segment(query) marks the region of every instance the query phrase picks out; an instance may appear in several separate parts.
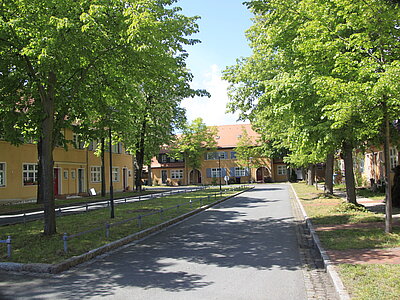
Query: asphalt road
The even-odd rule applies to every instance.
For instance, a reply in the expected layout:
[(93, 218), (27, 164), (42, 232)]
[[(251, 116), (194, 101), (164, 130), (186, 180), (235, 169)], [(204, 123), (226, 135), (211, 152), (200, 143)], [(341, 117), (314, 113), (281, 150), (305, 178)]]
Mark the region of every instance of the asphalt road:
[(65, 274), (44, 278), (0, 273), (0, 299), (178, 299), (251, 299), (306, 299), (306, 292), (289, 198), (288, 186), (284, 184), (259, 185), (253, 190), (242, 194), (188, 220), (146, 239), (138, 244), (134, 244)]

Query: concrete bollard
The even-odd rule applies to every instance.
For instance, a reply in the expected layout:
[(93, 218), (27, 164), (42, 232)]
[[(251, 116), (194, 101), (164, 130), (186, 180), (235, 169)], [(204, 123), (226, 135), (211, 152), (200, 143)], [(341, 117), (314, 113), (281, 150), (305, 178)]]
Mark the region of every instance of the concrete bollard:
[(11, 245), (11, 236), (8, 236), (7, 241), (6, 239), (7, 247), (7, 257), (10, 258), (11, 258), (11, 250), (12, 252)]
[(109, 238), (110, 232), (110, 226), (111, 228), (110, 224), (106, 223), (105, 225), (106, 231), (106, 238)]
[(64, 252), (67, 253), (68, 251), (68, 237), (67, 233), (64, 233), (62, 240), (63, 239), (64, 248)]

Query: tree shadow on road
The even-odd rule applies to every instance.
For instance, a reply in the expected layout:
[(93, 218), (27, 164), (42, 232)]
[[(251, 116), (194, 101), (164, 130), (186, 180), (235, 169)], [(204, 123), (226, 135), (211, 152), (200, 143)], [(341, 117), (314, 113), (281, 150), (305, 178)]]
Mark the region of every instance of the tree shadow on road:
[[(112, 296), (116, 289), (139, 287), (143, 289), (151, 289), (155, 288), (173, 292), (198, 290), (213, 284), (212, 280), (207, 280), (205, 274), (196, 274), (197, 267), (206, 268), (228, 268), (233, 270), (242, 269), (269, 270), (275, 268), (291, 271), (295, 271), (301, 269), (295, 230), (295, 222), (291, 216), (276, 218), (261, 215), (268, 212), (265, 208), (281, 200), (268, 200), (243, 196), (226, 202), (217, 208), (209, 210), (182, 223), (132, 246), (120, 250), (86, 267), (80, 267), (75, 271), (65, 275), (43, 280), (42, 284), (28, 288), (26, 292), (18, 291), (18, 297), (34, 299), (43, 293), (65, 299), (83, 299), (96, 296)], [(247, 210), (237, 211), (238, 207), (252, 210), (252, 215), (248, 214)]]

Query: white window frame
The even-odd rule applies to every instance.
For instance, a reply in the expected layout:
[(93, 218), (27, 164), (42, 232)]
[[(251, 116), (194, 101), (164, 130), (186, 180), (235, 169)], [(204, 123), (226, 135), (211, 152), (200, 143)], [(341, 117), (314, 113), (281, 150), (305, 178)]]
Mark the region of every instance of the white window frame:
[(101, 177), (101, 167), (99, 166), (91, 166), (90, 169), (90, 178), (92, 183), (97, 183), (101, 182), (102, 178)]
[(390, 160), (390, 169), (392, 169), (396, 167), (398, 163), (398, 152), (396, 148), (397, 147), (392, 147), (394, 148), (390, 148), (389, 152)]
[(279, 176), (283, 176), (287, 175), (287, 169), (286, 165), (278, 165), (277, 168), (277, 175)]
[(0, 167), (1, 165), (0, 172), (0, 187), (5, 187), (6, 185), (6, 163), (4, 162), (0, 162)]
[(227, 156), (225, 151), (218, 151), (214, 152), (207, 152), (206, 155), (206, 160), (218, 160), (219, 158), (222, 159), (227, 159)]
[(175, 170), (171, 170), (171, 179), (183, 179), (183, 171), (182, 169), (179, 169)]
[(113, 182), (119, 182), (120, 180), (120, 168), (118, 167), (113, 167), (112, 170), (112, 178)]
[(119, 142), (115, 144), (112, 144), (112, 153), (116, 154), (120, 154), (120, 142)]
[(81, 136), (79, 134), (73, 133), (73, 144), (75, 148), (75, 149), (79, 149), (80, 150), (84, 149), (84, 144), (81, 140)]
[[(22, 168), (22, 173), (23, 179), (22, 181), (24, 186), (38, 185), (38, 164), (36, 163), (23, 163)], [(26, 178), (32, 179), (32, 183), (27, 183), (30, 181), (25, 181), (25, 177)]]
[(221, 169), (222, 168), (211, 168), (211, 178), (220, 178), (222, 174)]
[(246, 173), (246, 168), (240, 167), (235, 167), (235, 177), (242, 177), (247, 176)]

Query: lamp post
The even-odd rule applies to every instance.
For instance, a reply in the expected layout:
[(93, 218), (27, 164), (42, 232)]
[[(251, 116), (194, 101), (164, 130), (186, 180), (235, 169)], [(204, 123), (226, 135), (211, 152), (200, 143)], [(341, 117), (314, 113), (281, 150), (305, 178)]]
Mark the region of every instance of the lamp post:
[(249, 176), (248, 181), (249, 185), (251, 182), (251, 172), (250, 165), (252, 158), (253, 157), (249, 157), (248, 164), (248, 170), (247, 170), (249, 175), (248, 178)]
[(219, 169), (219, 173), (218, 171), (219, 175), (219, 187), (220, 191), (222, 190), (221, 183), (221, 175), (222, 177), (221, 167), (220, 156), (218, 152)]
[(111, 218), (113, 218), (115, 217), (114, 212), (114, 208), (113, 189), (113, 181), (112, 174), (113, 176), (112, 157), (112, 134), (111, 125), (109, 128), (109, 154), (110, 168), (109, 173), (110, 171), (110, 200), (111, 214)]

